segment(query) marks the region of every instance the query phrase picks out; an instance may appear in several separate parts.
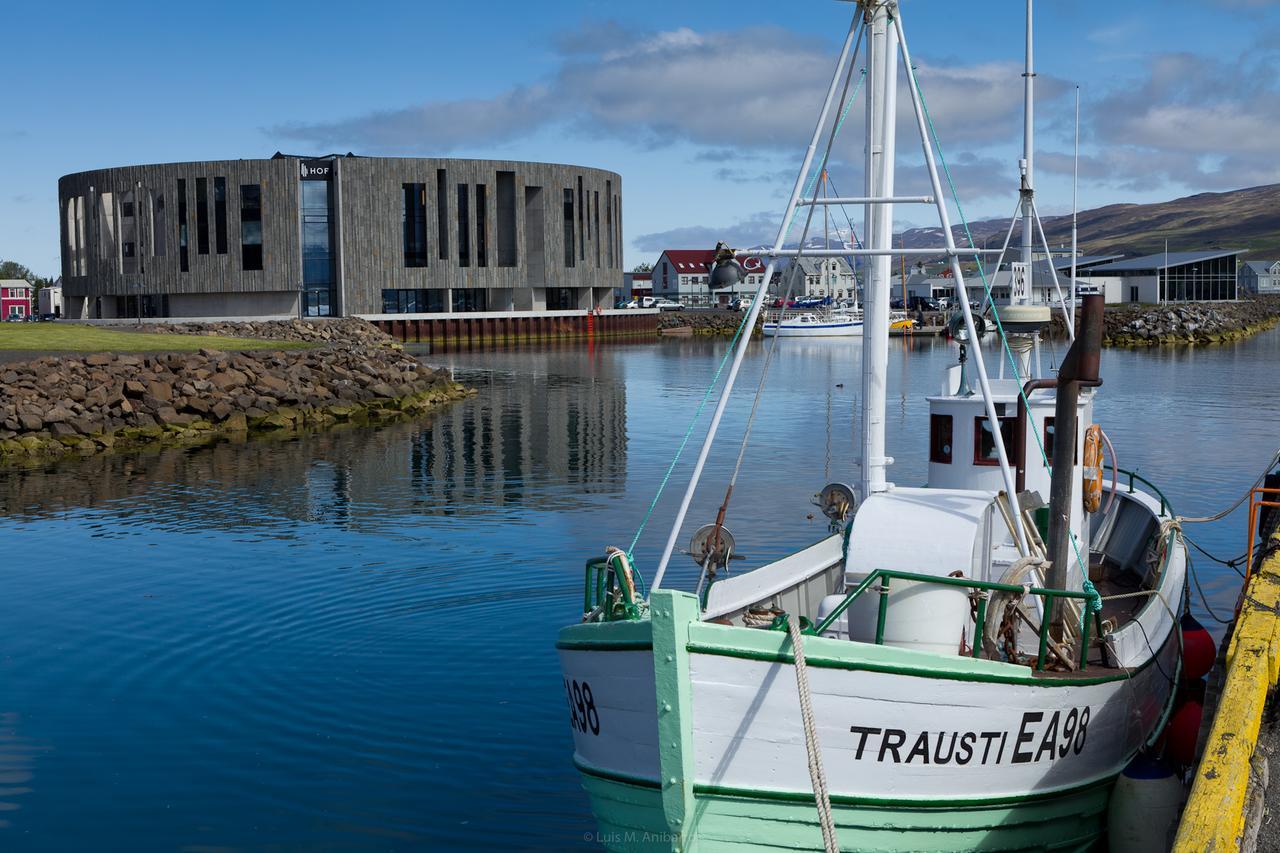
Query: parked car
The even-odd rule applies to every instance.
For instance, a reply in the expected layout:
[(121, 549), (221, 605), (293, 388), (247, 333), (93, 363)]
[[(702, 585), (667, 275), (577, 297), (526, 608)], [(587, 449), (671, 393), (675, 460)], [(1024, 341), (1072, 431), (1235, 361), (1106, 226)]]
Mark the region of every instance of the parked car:
[(752, 302), (751, 298), (740, 296), (730, 301), (727, 307), (732, 311), (742, 311), (749, 310)]
[(902, 299), (891, 299), (890, 308), (894, 310), (904, 310), (904, 304)]
[(935, 312), (941, 310), (937, 302), (931, 298), (920, 296), (914, 296), (910, 298), (908, 309), (914, 311), (920, 310)]
[(644, 307), (650, 307), (657, 308), (661, 311), (680, 311), (684, 310), (684, 306), (680, 303), (661, 297), (652, 298), (652, 303)]

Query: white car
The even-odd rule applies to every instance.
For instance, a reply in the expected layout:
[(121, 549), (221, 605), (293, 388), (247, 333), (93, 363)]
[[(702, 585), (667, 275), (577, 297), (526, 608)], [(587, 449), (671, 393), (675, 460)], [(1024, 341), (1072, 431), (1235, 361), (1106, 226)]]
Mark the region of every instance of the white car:
[(682, 304), (662, 297), (657, 297), (652, 299), (651, 303), (644, 307), (658, 308), (661, 311), (681, 311), (685, 308)]

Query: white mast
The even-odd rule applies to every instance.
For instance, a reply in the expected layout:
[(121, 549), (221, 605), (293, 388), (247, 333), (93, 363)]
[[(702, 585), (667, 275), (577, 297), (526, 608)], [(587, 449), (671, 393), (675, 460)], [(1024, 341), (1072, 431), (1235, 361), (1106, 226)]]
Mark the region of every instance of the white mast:
[(1022, 247), (1021, 260), (1026, 266), (1028, 285), (1023, 304), (1029, 303), (1032, 275), (1032, 261), (1035, 219), (1034, 200), (1034, 81), (1033, 38), (1033, 0), (1026, 0), (1024, 95), (1024, 151), (1020, 165), (1021, 181), (1020, 195), (1022, 203)]
[(1073, 183), (1072, 228), (1071, 237), (1071, 274), (1070, 292), (1071, 316), (1074, 317), (1077, 295), (1077, 259), (1078, 255), (1077, 242), (1078, 190), (1079, 144), (1080, 110), (1080, 90), (1077, 84), (1075, 92), (1075, 129)]
[[(873, 494), (887, 489), (886, 468), (893, 461), (886, 456), (885, 413), (886, 408), (890, 286), (892, 259), (888, 254), (870, 257), (866, 270), (862, 364), (863, 386), (861, 417), (862, 454), (861, 475), (861, 496), (863, 500)], [(886, 199), (894, 196), (894, 176), (898, 50), (898, 30), (890, 24), (890, 0), (871, 0), (865, 3), (867, 42), (867, 132), (865, 176), (865, 195), (871, 199)], [(869, 250), (892, 249), (893, 203), (866, 204), (864, 211), (864, 234)]]

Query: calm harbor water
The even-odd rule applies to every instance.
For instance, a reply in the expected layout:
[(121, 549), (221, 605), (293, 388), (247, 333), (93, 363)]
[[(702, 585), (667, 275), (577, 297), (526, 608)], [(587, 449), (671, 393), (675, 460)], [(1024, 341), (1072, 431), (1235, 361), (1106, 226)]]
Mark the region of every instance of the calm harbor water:
[[(0, 475), (0, 850), (591, 849), (594, 827), (570, 761), (570, 737), (554, 647), (556, 630), (579, 617), (583, 560), (611, 544), (628, 546), (726, 344), (678, 338), (659, 343), (429, 356), (481, 390), (477, 397), (423, 422), (184, 451), (95, 458)], [(1105, 386), (1095, 412), (1117, 444), (1121, 463), (1160, 483), (1181, 514), (1206, 515), (1230, 503), (1250, 484), (1280, 440), (1274, 421), (1280, 329), (1230, 348), (1104, 353)], [(826, 481), (855, 478), (851, 452), (859, 371), (858, 347), (846, 341), (783, 342), (727, 522), (750, 566), (822, 536), (809, 496)], [(926, 403), (955, 349), (941, 340), (892, 343), (889, 414), (891, 479), (907, 485), (925, 479)], [(749, 391), (734, 400), (684, 535), (715, 517), (751, 401)], [(688, 471), (678, 473), (636, 548), (639, 567), (651, 573)], [(1215, 554), (1232, 557), (1244, 550), (1243, 512), (1192, 537)], [(1198, 564), (1211, 607), (1229, 614), (1237, 577), (1202, 558)], [(763, 359), (757, 346), (743, 368), (740, 388), (754, 389)], [(696, 567), (678, 558), (669, 583), (691, 587)]]

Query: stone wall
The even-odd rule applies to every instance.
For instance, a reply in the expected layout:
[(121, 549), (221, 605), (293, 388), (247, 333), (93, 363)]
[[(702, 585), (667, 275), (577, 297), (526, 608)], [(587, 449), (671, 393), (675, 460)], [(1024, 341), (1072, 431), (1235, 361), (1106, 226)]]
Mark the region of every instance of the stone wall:
[[(669, 334), (688, 329), (684, 334), (731, 337), (735, 334), (743, 319), (743, 313), (722, 309), (686, 309), (682, 311), (666, 311), (659, 314), (658, 325), (660, 333)], [(764, 311), (758, 319), (755, 334), (759, 335), (763, 321)]]
[(0, 367), (0, 460), (35, 459), (71, 452), (87, 454), (118, 446), (210, 440), (224, 433), (285, 430), (323, 426), (344, 420), (369, 420), (422, 412), (469, 394), (444, 371), (431, 369), (393, 345), (385, 335), (359, 320), (336, 323), (208, 323), (212, 333), (287, 340), (321, 340), (324, 345), (302, 350), (226, 353), (211, 347), (194, 353), (128, 354), (99, 353), (82, 356), (51, 356)]

